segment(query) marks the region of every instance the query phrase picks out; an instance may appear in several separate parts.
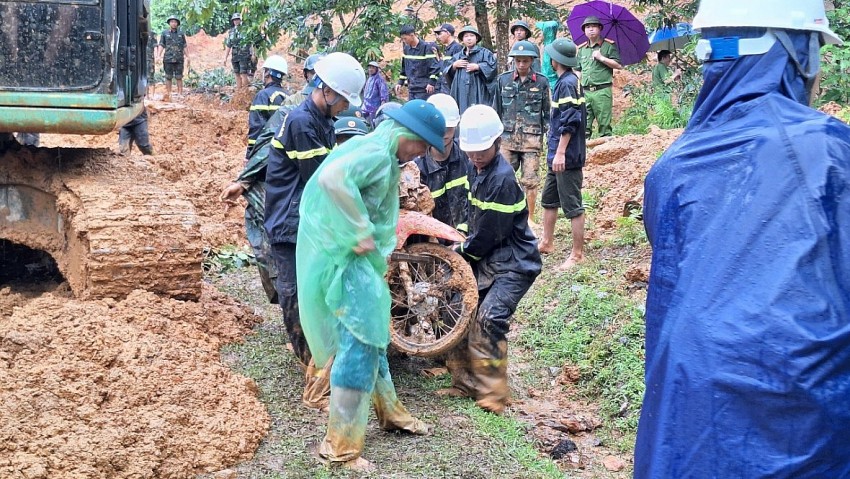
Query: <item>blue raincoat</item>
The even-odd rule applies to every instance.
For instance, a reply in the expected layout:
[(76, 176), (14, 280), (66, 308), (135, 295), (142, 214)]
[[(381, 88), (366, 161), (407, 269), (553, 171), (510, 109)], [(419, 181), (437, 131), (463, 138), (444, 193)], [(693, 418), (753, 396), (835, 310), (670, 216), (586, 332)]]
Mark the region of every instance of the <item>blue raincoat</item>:
[[(849, 127), (808, 107), (804, 81), (778, 42), (768, 53), (705, 65), (704, 84), (687, 130), (658, 161), (646, 178), (645, 221), (653, 252), (646, 316), (646, 392), (639, 426), (635, 457), (635, 478), (850, 478), (850, 133)], [(818, 58), (808, 58), (806, 34), (789, 32), (803, 66)]]

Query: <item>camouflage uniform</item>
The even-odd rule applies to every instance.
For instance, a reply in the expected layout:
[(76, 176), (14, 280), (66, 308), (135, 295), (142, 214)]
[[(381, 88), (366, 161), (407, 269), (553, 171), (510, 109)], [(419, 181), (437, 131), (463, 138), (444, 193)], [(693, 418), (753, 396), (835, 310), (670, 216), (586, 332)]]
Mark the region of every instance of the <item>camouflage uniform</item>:
[(540, 153), (544, 131), (549, 120), (550, 110), (550, 100), (548, 78), (539, 73), (531, 71), (524, 81), (513, 70), (498, 76), (493, 106), (502, 119), (504, 126), (501, 149), (502, 154), (515, 170), (522, 168), (522, 176), (521, 183), (526, 191), (535, 191), (539, 188), (540, 179), (538, 174)]
[(185, 51), (187, 44), (185, 34), (179, 29), (173, 31), (169, 29), (162, 32), (160, 39), (160, 46), (164, 49), (163, 60), (163, 70), (167, 81), (175, 78), (179, 80), (183, 78), (183, 74), (185, 55)]
[(148, 83), (150, 84), (154, 82), (155, 70), (155, 52), (157, 44), (157, 36), (153, 31), (149, 32), (149, 37), (146, 49), (147, 75)]
[(231, 49), (231, 63), (235, 74), (248, 74), (252, 71), (251, 48), (250, 44), (246, 41), (245, 36), (239, 31), (239, 27), (234, 26), (229, 31), (225, 41), (225, 46)]

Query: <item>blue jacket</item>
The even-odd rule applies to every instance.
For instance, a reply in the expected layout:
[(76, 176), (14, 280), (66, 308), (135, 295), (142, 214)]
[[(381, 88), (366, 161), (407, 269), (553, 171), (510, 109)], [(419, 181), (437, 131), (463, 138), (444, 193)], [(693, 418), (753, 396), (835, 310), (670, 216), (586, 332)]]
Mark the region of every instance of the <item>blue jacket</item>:
[(287, 97), (286, 93), (279, 82), (271, 82), (256, 94), (252, 102), (249, 112), (249, 118), (248, 145), (246, 153), (246, 159), (250, 156), (251, 150), (266, 123), (277, 110)]
[(572, 169), (583, 168), (586, 161), (586, 124), (587, 116), (585, 99), (579, 88), (577, 76), (571, 72), (566, 72), (557, 79), (552, 96), (549, 132), (548, 135), (547, 164), (551, 169), (561, 136), (568, 133), (571, 135), (566, 152), (566, 169)]
[[(705, 64), (703, 87), (686, 131), (657, 162), (646, 179), (644, 216), (653, 254), (646, 313), (646, 388), (635, 452), (635, 478), (739, 478), (806, 479), (850, 477), (850, 257), (850, 127), (808, 107), (804, 82), (790, 62), (788, 54), (778, 42), (767, 54)], [(789, 33), (804, 66), (810, 61), (806, 34)]]
[(333, 125), (334, 119), (323, 114), (309, 96), (307, 99), (286, 116), (283, 126), (271, 142), (266, 173), (265, 226), (271, 244), (296, 242), (299, 220), (299, 206), (304, 186), (315, 171), (331, 150), (336, 141)]

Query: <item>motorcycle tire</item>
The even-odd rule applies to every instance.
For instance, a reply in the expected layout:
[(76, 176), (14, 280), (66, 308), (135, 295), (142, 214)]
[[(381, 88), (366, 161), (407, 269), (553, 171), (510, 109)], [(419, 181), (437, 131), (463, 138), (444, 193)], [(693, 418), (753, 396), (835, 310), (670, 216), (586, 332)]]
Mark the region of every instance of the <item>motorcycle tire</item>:
[[(476, 311), (478, 299), (477, 284), (470, 265), (457, 253), (442, 245), (434, 243), (417, 243), (406, 246), (405, 252), (413, 256), (426, 257), (429, 261), (410, 261), (394, 260), (390, 262), (387, 277), (392, 299), (390, 334), (391, 345), (397, 350), (408, 355), (428, 358), (442, 355), (454, 348), (466, 335), (471, 320)], [(407, 294), (411, 287), (414, 294)]]

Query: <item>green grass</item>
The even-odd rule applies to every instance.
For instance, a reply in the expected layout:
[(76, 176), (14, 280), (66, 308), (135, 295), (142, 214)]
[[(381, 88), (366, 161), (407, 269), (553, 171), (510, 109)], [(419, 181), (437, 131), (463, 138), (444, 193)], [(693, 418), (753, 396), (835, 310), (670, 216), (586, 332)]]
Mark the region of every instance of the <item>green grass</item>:
[(603, 432), (620, 451), (629, 452), (633, 446), (640, 406), (644, 389), (644, 327), (643, 312), (640, 300), (631, 299), (622, 288), (622, 273), (629, 264), (629, 253), (637, 250), (604, 246), (601, 250), (590, 253), (598, 259), (591, 260), (569, 274), (561, 275), (545, 275), (539, 279), (532, 293), (521, 306), (519, 317), (523, 318), (523, 327), (516, 343), (536, 371), (551, 367), (576, 366), (580, 371), (580, 378), (576, 386), (576, 394), (581, 398), (598, 404), (603, 423)]

